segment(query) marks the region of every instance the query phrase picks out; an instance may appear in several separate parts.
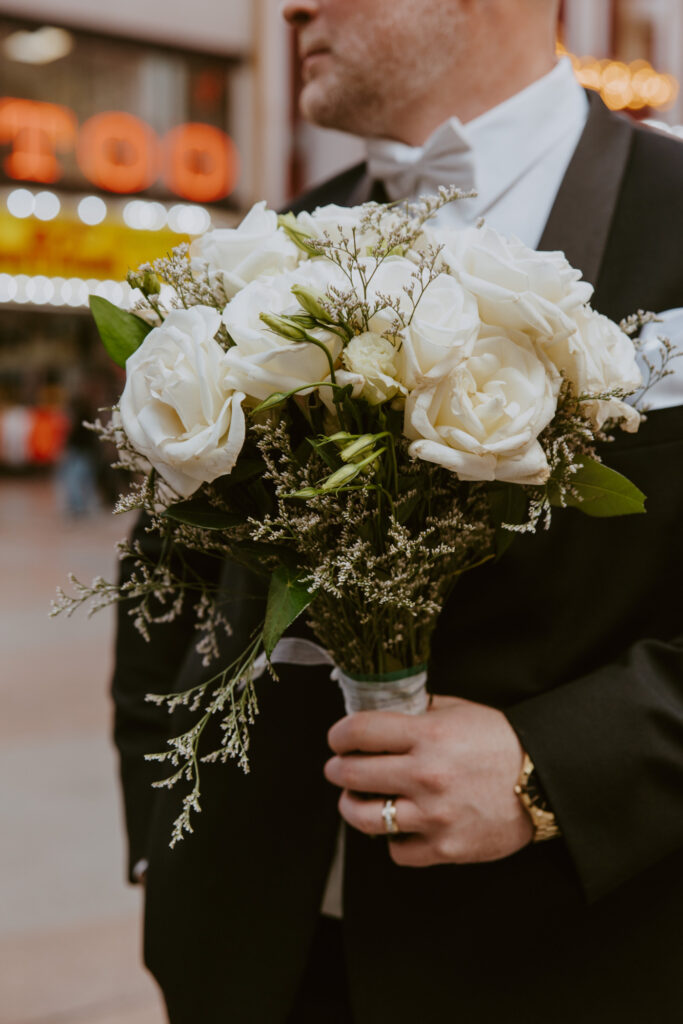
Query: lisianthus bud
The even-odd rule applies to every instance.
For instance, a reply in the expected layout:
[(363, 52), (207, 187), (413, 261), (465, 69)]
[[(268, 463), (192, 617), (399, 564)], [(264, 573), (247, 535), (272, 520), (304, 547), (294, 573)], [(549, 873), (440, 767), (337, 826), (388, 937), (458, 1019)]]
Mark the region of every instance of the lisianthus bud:
[(322, 294), (318, 293), (299, 285), (294, 285), (291, 290), (305, 311), (318, 320), (325, 323), (331, 323), (332, 321), (329, 314), (321, 303)]
[(303, 341), (307, 340), (306, 332), (300, 327), (293, 323), (287, 318), (273, 314), (261, 313), (259, 319), (278, 335), (285, 338), (295, 341)]

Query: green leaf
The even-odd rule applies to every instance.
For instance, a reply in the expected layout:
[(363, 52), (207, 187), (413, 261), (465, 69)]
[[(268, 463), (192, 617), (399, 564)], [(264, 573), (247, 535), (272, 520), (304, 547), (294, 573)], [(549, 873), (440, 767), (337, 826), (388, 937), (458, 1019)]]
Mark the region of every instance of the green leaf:
[(238, 483), (241, 483), (255, 476), (262, 476), (265, 469), (264, 463), (258, 459), (240, 458), (229, 474), (221, 477), (216, 481), (214, 481), (214, 485), (220, 483), (223, 487), (228, 488)]
[[(401, 524), (405, 524), (416, 509), (423, 498), (423, 494), (417, 489), (415, 493), (409, 498), (405, 499), (400, 495), (401, 487), (399, 482), (399, 498), (395, 505), (395, 513), (397, 521)], [(410, 479), (409, 483), (414, 487), (414, 482)]]
[(339, 459), (334, 457), (334, 455), (327, 450), (326, 445), (327, 437), (321, 441), (317, 441), (307, 436), (306, 440), (311, 447), (319, 456), (322, 460), (330, 469), (335, 470), (339, 468)]
[(228, 513), (217, 508), (204, 499), (191, 499), (171, 506), (163, 513), (164, 517), (188, 525), (210, 530), (228, 529), (244, 522), (244, 517), (236, 513)]
[(525, 492), (521, 486), (513, 484), (496, 484), (489, 490), (488, 497), (493, 522), (496, 529), (495, 537), (496, 557), (499, 558), (509, 547), (516, 536), (515, 532), (504, 528), (504, 524), (517, 525), (524, 523), (527, 517), (527, 500)]
[(586, 514), (596, 517), (607, 517), (645, 513), (645, 504), (646, 496), (627, 478), (621, 474), (594, 460), (586, 459), (572, 478), (572, 485), (578, 495), (577, 499), (571, 496), (567, 497), (567, 504), (576, 507)]
[(100, 296), (91, 295), (89, 301), (90, 308), (102, 341), (109, 355), (118, 366), (125, 367), (126, 361), (137, 349), (152, 328), (150, 324), (134, 314), (126, 312)]
[(299, 571), (280, 566), (272, 576), (268, 593), (263, 636), (264, 647), (267, 657), (271, 657), (277, 643), (287, 629), (313, 600), (314, 596), (301, 581), (301, 577)]

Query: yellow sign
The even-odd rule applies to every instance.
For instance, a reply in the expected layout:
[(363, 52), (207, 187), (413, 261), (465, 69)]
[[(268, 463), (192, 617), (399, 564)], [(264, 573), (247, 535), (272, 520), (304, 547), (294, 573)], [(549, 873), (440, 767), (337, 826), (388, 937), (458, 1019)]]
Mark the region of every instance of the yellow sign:
[(17, 218), (0, 210), (0, 273), (106, 280), (124, 280), (129, 269), (134, 269), (140, 264), (165, 255), (171, 248), (189, 240), (188, 236), (175, 233), (169, 230), (149, 231), (131, 229), (122, 224), (105, 223), (95, 226), (89, 226), (76, 219), (63, 216), (47, 222), (32, 218)]

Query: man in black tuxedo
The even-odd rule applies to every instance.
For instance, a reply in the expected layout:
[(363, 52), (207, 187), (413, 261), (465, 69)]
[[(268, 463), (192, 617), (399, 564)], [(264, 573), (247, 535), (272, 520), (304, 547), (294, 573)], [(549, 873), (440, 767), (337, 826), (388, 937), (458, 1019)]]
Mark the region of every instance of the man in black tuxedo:
[[(502, 560), (461, 579), (440, 619), (429, 669), (435, 707), (418, 719), (372, 712), (343, 719), (340, 699), (320, 669), (284, 666), (277, 684), (263, 678), (249, 777), (229, 768), (206, 768), (197, 833), (169, 852), (170, 823), (177, 813), (178, 793), (148, 789), (154, 768), (141, 759), (182, 726), (143, 702), (143, 693), (184, 687), (202, 671), (192, 649), (192, 619), (158, 629), (148, 646), (121, 617), (114, 688), (132, 868), (146, 861), (146, 960), (164, 990), (172, 1024), (263, 1024), (352, 1021), (566, 1024), (673, 1024), (683, 1017), (680, 967), (683, 951), (683, 651), (680, 586), (683, 563), (683, 407), (674, 390), (634, 436), (621, 436), (609, 448), (609, 462), (648, 494), (648, 515), (601, 522), (567, 509), (547, 532), (518, 538)], [(374, 138), (368, 159), (297, 202), (296, 210), (331, 202), (349, 205), (457, 171), (487, 185), (477, 201), (494, 227), (513, 225), (528, 243), (563, 251), (596, 287), (594, 307), (617, 319), (637, 309), (668, 310), (682, 305), (683, 149), (673, 140), (634, 127), (561, 83), (554, 65), (555, 0), (424, 0), (416, 18), (414, 0), (287, 0), (282, 11), (297, 30), (303, 65), (302, 111), (315, 121)], [(229, 565), (221, 582), (236, 632), (222, 656), (240, 645), (258, 611), (254, 581)], [(343, 924), (320, 924), (319, 914), (338, 831), (337, 801), (346, 823)], [(385, 843), (382, 805), (394, 796), (398, 827), (409, 835)], [(500, 164), (492, 178), (476, 160), (497, 150)], [(557, 134), (555, 97), (566, 116)], [(533, 222), (547, 201), (546, 226)], [(510, 122), (520, 134), (505, 139)]]

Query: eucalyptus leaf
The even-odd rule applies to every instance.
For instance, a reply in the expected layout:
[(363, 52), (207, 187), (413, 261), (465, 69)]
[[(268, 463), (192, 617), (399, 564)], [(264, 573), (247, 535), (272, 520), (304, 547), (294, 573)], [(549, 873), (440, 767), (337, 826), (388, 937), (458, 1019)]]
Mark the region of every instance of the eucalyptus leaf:
[(229, 474), (221, 477), (215, 483), (220, 482), (222, 487), (227, 488), (256, 476), (262, 476), (265, 468), (263, 462), (257, 459), (244, 458), (240, 458)]
[(395, 504), (396, 512), (396, 519), (401, 524), (405, 524), (418, 506), (423, 497), (418, 489), (412, 496), (406, 499), (401, 499)]
[(311, 438), (306, 438), (306, 440), (313, 449), (330, 469), (335, 470), (340, 467), (340, 459), (326, 447), (327, 438), (321, 442)]
[(586, 459), (572, 478), (572, 486), (578, 496), (567, 497), (567, 504), (577, 508), (588, 515), (596, 517), (607, 517), (645, 513), (645, 504), (646, 496), (627, 478), (621, 474), (594, 460)]
[(244, 522), (244, 517), (238, 514), (222, 511), (214, 506), (204, 499), (190, 499), (171, 506), (164, 512), (164, 517), (188, 525), (210, 530), (228, 529)]
[(152, 329), (151, 325), (139, 317), (123, 310), (100, 296), (91, 295), (89, 301), (90, 308), (102, 341), (109, 355), (118, 366), (125, 367), (126, 361), (137, 349), (147, 335)]
[(516, 535), (513, 531), (505, 529), (505, 524), (516, 525), (524, 523), (527, 517), (527, 499), (522, 486), (506, 483), (494, 485), (488, 493), (488, 497), (492, 518), (495, 528), (495, 537), (496, 557), (499, 558), (510, 546)]
[(301, 574), (297, 571), (281, 566), (272, 575), (268, 593), (263, 636), (265, 654), (270, 658), (278, 642), (285, 631), (313, 600), (315, 595), (310, 592), (301, 580)]

